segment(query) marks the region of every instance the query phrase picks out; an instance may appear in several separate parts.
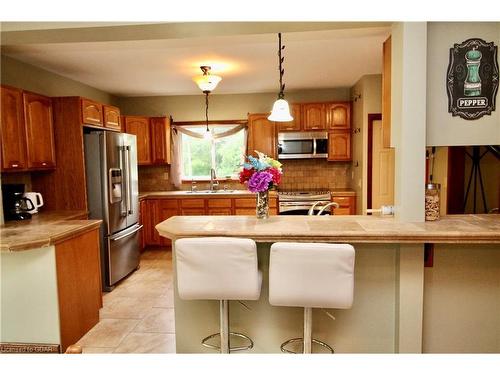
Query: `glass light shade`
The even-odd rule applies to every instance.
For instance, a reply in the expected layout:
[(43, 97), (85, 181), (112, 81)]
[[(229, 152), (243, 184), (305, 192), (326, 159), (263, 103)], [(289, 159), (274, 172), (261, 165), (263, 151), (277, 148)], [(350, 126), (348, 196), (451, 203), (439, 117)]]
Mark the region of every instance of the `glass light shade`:
[(290, 114), (290, 110), (289, 105), (287, 101), (283, 99), (278, 99), (274, 104), (270, 116), (267, 118), (271, 121), (280, 122), (286, 122), (293, 121), (293, 117)]
[(212, 131), (207, 128), (205, 132), (203, 134), (203, 138), (206, 140), (213, 140), (214, 136)]
[(202, 75), (194, 77), (193, 79), (201, 90), (204, 92), (208, 91), (209, 92), (213, 91), (221, 80), (222, 79), (220, 76), (208, 74), (206, 75)]

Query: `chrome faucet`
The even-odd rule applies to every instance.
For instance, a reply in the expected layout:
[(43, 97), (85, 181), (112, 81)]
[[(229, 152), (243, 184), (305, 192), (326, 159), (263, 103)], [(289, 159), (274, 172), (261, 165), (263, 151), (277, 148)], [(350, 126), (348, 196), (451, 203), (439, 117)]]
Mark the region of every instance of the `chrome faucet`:
[(210, 191), (214, 191), (217, 190), (219, 183), (216, 179), (216, 173), (214, 168), (211, 168), (210, 173)]

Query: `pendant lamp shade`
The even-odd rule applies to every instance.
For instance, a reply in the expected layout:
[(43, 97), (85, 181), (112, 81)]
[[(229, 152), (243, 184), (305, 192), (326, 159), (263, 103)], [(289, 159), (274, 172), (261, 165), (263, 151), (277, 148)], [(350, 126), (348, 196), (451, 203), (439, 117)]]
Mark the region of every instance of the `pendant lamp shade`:
[(267, 118), (271, 121), (280, 122), (286, 122), (293, 121), (293, 118), (290, 113), (290, 110), (288, 102), (284, 99), (279, 99), (277, 100), (276, 100), (273, 106), (272, 111), (269, 117)]
[(204, 93), (213, 91), (222, 79), (220, 76), (210, 74), (210, 66), (202, 66), (199, 68), (203, 71), (203, 75), (199, 75), (192, 78), (198, 86)]

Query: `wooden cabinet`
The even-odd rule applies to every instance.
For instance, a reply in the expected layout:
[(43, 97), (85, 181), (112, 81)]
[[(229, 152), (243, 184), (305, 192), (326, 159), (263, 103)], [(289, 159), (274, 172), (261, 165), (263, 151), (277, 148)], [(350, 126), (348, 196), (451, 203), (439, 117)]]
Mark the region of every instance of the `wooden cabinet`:
[(301, 106), (298, 102), (294, 104), (290, 104), (290, 111), (293, 118), (293, 121), (287, 122), (279, 122), (277, 123), (278, 129), (279, 132), (283, 132), (292, 131), (297, 132), (301, 131), (302, 126), (301, 111)]
[(81, 104), (82, 124), (86, 124), (98, 126), (103, 126), (103, 107), (100, 103), (93, 101), (89, 99), (83, 99), (82, 97)]
[(327, 130), (350, 129), (350, 103), (325, 103), (326, 120)]
[[(247, 198), (234, 198), (234, 215), (249, 215), (251, 216), (256, 215), (256, 197), (251, 197)], [(278, 215), (278, 206), (277, 197), (270, 197), (269, 202), (269, 215)]]
[(188, 198), (189, 199), (181, 198), (180, 201), (180, 214), (184, 216), (190, 216), (205, 215), (206, 210), (205, 209), (205, 198), (196, 198), (192, 199)]
[(302, 105), (302, 127), (304, 131), (309, 131), (326, 130), (326, 124), (325, 103), (308, 103)]
[(267, 155), (272, 158), (277, 158), (277, 128), (276, 123), (268, 120), (269, 113), (262, 114), (248, 114), (248, 138), (247, 155), (256, 155), (253, 151), (259, 151)]
[(27, 141), (27, 152), (28, 168), (35, 169), (50, 169), (56, 167), (54, 136), (54, 129), (52, 111), (52, 103), (51, 98), (28, 92), (23, 92), (24, 113)]
[(351, 160), (351, 134), (350, 130), (337, 130), (333, 131), (330, 131), (328, 135), (328, 161), (347, 161)]
[(178, 200), (174, 199), (170, 200), (158, 200), (158, 220), (154, 222), (153, 229), (155, 236), (155, 241), (158, 237), (160, 246), (171, 246), (171, 240), (167, 239), (168, 238), (161, 237), (154, 227), (157, 224), (173, 216), (179, 215)]
[(22, 90), (15, 88), (1, 86), (0, 91), (1, 100), (0, 111), (1, 124), (0, 129), (0, 142), (2, 162), (1, 167), (2, 172), (22, 170), (27, 168), (27, 160), (26, 150), (27, 144), (23, 113)]
[(391, 147), (391, 63), (392, 47), (391, 36), (383, 44), (383, 58), (382, 81), (382, 127), (383, 147), (387, 148)]
[(103, 113), (104, 127), (110, 129), (121, 131), (121, 122), (120, 109), (116, 107), (108, 105), (103, 105)]
[(222, 198), (220, 199), (214, 198), (212, 199), (208, 199), (207, 202), (207, 215), (232, 215), (233, 212), (232, 207), (232, 200), (228, 198)]
[(333, 196), (331, 200), (339, 204), (339, 208), (335, 208), (334, 211), (334, 215), (355, 215), (356, 213), (356, 197), (354, 196)]
[(151, 141), (149, 121), (149, 117), (135, 116), (125, 116), (125, 127), (126, 133), (132, 134), (136, 135), (137, 139), (137, 153), (138, 165), (151, 165)]
[(170, 150), (170, 119), (166, 117), (151, 117), (150, 120), (151, 142), (151, 160), (153, 164), (170, 164), (171, 153)]
[(55, 255), (57, 282), (61, 344), (63, 352), (70, 345), (75, 343), (95, 325), (99, 322), (99, 311), (102, 306), (101, 272), (100, 268), (99, 229), (95, 229), (55, 245)]

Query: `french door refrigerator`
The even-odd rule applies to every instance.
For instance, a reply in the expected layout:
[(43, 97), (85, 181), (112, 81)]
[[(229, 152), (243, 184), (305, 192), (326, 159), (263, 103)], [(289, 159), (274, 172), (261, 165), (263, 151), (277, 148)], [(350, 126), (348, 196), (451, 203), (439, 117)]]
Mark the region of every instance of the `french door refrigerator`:
[(136, 135), (106, 131), (91, 131), (84, 134), (88, 207), (90, 212), (89, 217), (93, 219), (102, 219), (101, 232), (101, 269), (103, 290), (108, 291), (112, 290), (117, 282), (121, 280), (138, 268), (140, 252), (139, 247), (139, 232), (142, 227), (138, 222), (138, 181)]

